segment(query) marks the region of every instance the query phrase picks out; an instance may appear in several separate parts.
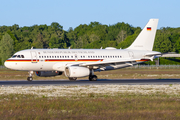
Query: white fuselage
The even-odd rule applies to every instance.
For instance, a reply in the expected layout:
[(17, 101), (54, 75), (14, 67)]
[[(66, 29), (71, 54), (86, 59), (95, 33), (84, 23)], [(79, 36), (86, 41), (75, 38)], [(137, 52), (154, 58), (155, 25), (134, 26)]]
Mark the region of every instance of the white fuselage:
[[(66, 66), (84, 63), (90, 62), (107, 61), (111, 61), (118, 60), (120, 61), (124, 59), (135, 59), (139, 60), (136, 62), (145, 62), (141, 60), (143, 59), (145, 54), (151, 52), (149, 53), (154, 53), (154, 51), (138, 51), (140, 50), (133, 51), (125, 49), (124, 50), (118, 49), (26, 49), (28, 50), (23, 50), (18, 52), (13, 55), (15, 57), (10, 58), (5, 62), (5, 66), (8, 68), (16, 70), (33, 71), (64, 71)], [(21, 57), (23, 54), (23, 58)]]

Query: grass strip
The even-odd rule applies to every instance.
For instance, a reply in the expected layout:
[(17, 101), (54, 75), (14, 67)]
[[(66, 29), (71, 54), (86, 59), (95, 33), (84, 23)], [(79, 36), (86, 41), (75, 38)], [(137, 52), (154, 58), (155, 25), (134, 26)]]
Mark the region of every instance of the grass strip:
[(102, 95), (104, 96), (96, 96), (92, 93), (85, 97), (77, 97), (75, 96), (70, 98), (68, 97), (55, 97), (51, 98), (47, 97), (39, 97), (35, 95), (14, 94), (4, 95), (0, 95), (0, 118), (7, 119), (90, 119), (145, 119), (180, 119), (180, 97), (173, 95), (163, 95), (158, 94), (148, 95), (126, 94), (117, 94), (114, 96)]

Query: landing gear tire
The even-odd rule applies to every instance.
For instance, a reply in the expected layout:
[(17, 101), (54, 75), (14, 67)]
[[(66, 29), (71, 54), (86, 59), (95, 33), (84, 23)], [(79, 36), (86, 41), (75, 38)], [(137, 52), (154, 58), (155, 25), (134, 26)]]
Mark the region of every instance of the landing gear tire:
[(32, 77), (28, 77), (27, 79), (28, 81), (32, 81), (34, 79)]
[(76, 81), (77, 78), (75, 77), (73, 77), (68, 79), (71, 81)]
[(91, 75), (93, 76), (89, 76), (89, 80), (92, 81), (97, 81), (97, 76), (95, 75)]
[(29, 77), (26, 79), (29, 81), (33, 81), (33, 76), (32, 78), (33, 71), (29, 71), (28, 74), (29, 72)]

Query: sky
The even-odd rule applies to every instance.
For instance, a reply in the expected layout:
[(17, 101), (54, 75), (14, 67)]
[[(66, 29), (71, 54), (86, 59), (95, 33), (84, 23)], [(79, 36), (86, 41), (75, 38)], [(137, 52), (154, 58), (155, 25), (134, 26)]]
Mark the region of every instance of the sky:
[(53, 22), (58, 22), (62, 26), (64, 30), (68, 30), (70, 27), (75, 28), (81, 24), (90, 24), (90, 22), (96, 21), (102, 24), (111, 25), (115, 24), (119, 22), (124, 22), (129, 24), (135, 27), (139, 27), (143, 28), (146, 24), (151, 18), (159, 18), (158, 30), (162, 27), (173, 27), (175, 28), (180, 27), (180, 0), (0, 0), (0, 26), (11, 26), (17, 23), (21, 27), (25, 26), (42, 25), (44, 24), (49, 25)]

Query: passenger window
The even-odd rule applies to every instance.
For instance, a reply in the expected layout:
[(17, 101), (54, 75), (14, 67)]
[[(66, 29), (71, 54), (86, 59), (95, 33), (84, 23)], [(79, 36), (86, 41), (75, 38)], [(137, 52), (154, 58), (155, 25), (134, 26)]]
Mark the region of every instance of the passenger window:
[(41, 56), (38, 57), (41, 58)]
[(50, 58), (52, 57), (50, 56), (49, 56)]
[(49, 56), (46, 57), (49, 58)]
[(43, 56), (42, 57), (43, 59)]
[(43, 57), (46, 58), (46, 56)]
[(54, 58), (54, 56), (51, 57)]
[(73, 58), (73, 56), (70, 57)]
[(55, 57), (56, 59), (56, 56)]
[(59, 56), (56, 57), (59, 58)]

